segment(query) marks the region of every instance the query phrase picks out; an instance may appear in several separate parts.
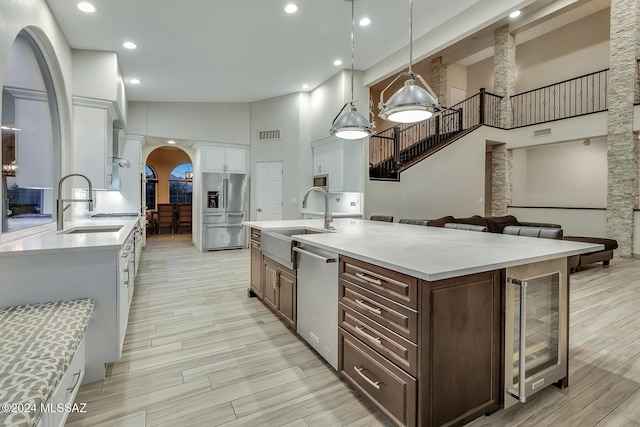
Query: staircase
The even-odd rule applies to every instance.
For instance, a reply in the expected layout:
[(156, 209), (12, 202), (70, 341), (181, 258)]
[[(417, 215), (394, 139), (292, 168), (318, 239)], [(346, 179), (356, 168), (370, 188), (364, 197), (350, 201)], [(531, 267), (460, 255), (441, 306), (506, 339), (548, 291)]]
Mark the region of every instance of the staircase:
[(370, 180), (390, 181), (399, 181), (401, 172), (457, 140), (482, 125), (499, 127), (501, 97), (487, 93), (482, 88), (479, 93), (447, 109), (441, 113), (425, 121), (411, 124), (401, 124), (372, 136), (369, 142), (369, 174)]

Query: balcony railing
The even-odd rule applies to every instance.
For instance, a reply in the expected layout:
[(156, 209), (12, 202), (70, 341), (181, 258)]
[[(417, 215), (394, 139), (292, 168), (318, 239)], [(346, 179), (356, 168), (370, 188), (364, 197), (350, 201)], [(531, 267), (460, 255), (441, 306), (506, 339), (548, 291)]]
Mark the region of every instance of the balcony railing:
[(510, 98), (512, 110), (512, 128), (516, 128), (605, 111), (608, 109), (607, 91), (608, 87), (608, 69), (603, 70), (515, 95)]

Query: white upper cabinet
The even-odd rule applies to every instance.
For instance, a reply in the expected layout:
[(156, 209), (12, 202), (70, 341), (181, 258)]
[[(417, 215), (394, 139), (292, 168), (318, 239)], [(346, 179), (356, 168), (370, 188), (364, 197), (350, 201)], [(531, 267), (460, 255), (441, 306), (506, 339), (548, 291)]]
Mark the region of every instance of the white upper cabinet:
[(88, 103), (74, 97), (73, 111), (74, 115), (73, 128), (74, 166), (70, 173), (78, 173), (89, 177), (95, 189), (118, 189), (119, 181), (114, 178), (113, 151), (113, 113), (110, 109), (111, 103), (101, 103), (95, 100)]
[(203, 164), (202, 168), (203, 172), (217, 172), (221, 173), (226, 172), (231, 173), (246, 174), (247, 150), (243, 148), (219, 147), (211, 146), (203, 147)]
[(313, 147), (314, 171), (314, 175), (328, 175), (328, 192), (362, 192), (362, 143), (359, 139), (355, 141), (335, 140), (334, 141), (318, 144)]

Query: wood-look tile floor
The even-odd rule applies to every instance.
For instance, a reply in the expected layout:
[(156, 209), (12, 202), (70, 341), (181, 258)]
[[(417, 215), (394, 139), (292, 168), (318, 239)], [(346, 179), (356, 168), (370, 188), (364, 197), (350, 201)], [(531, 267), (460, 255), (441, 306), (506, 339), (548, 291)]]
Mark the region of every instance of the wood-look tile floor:
[[(190, 235), (164, 235), (148, 238), (136, 282), (122, 360), (109, 365), (105, 380), (81, 386), (76, 402), (87, 402), (86, 414), (70, 413), (67, 426), (268, 426), (389, 426), (388, 422), (338, 377), (307, 345), (288, 329), (259, 301), (246, 295), (249, 279), (249, 250), (238, 250), (201, 253), (192, 246)], [(549, 386), (527, 402), (476, 420), (470, 426), (640, 426), (640, 259), (615, 259), (608, 269), (596, 264), (571, 276), (570, 387), (562, 390)]]

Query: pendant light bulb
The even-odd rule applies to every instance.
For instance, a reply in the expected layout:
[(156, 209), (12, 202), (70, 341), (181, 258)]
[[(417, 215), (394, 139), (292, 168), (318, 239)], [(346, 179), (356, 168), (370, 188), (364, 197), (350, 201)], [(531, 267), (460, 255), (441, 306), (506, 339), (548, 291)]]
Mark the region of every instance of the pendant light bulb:
[[(352, 14), (351, 18), (351, 101), (344, 105), (334, 120), (330, 130), (330, 134), (339, 138), (346, 139), (361, 139), (371, 135), (375, 132), (375, 124), (371, 122), (360, 113), (355, 105), (354, 95), (354, 42), (355, 20), (354, 6), (355, 0), (345, 0), (351, 2), (351, 10)], [(372, 114), (368, 111), (370, 117)]]

